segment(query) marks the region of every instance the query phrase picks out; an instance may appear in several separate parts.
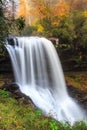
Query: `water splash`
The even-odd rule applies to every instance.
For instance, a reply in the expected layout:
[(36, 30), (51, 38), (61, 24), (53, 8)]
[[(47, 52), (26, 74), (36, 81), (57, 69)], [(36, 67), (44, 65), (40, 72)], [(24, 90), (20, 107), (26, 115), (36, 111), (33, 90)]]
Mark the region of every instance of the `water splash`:
[(72, 124), (76, 121), (85, 120), (85, 116), (83, 111), (82, 110), (72, 98), (70, 98), (67, 91), (63, 73), (59, 59), (56, 51), (52, 43), (48, 40), (44, 38), (34, 37), (16, 37), (16, 40), (14, 37), (14, 45), (12, 45), (6, 44), (6, 47), (10, 55), (13, 67), (15, 78), (16, 83), (18, 84), (21, 91), (23, 93), (30, 97), (36, 106), (42, 110), (45, 115), (49, 115), (56, 119), (60, 121), (66, 122), (67, 121), (71, 123)]

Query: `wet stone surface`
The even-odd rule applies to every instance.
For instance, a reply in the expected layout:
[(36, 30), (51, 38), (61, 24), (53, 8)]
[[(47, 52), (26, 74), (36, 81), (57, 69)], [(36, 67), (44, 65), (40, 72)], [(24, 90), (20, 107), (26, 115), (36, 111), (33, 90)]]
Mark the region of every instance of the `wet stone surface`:
[(18, 100), (23, 101), (24, 105), (25, 104), (33, 105), (34, 107), (34, 105), (31, 99), (27, 96), (21, 92), (18, 85), (14, 83), (10, 84), (6, 84), (2, 87), (4, 88), (8, 91), (11, 92), (13, 98), (17, 99)]
[(83, 91), (71, 85), (68, 85), (67, 88), (68, 91), (70, 96), (76, 100), (87, 112), (87, 91), (83, 90), (85, 91)]

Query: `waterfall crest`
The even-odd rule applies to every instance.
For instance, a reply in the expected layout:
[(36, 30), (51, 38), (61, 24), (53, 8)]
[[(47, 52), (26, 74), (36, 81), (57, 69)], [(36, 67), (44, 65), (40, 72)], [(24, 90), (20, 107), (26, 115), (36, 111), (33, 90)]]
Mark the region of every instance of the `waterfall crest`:
[(12, 62), (14, 74), (15, 76), (15, 81), (18, 85), (22, 93), (23, 93), (30, 97), (34, 104), (39, 108), (40, 108), (45, 115), (49, 115), (58, 120), (66, 122), (67, 121), (71, 123), (72, 124), (76, 121), (85, 120), (84, 112), (82, 110), (73, 99), (69, 96), (67, 91), (63, 73), (62, 69), (61, 64), (56, 51), (53, 45), (50, 41), (45, 38), (33, 37), (17, 37), (15, 38), (14, 39), (14, 45), (10, 45), (8, 42), (6, 45), (6, 47), (8, 51)]

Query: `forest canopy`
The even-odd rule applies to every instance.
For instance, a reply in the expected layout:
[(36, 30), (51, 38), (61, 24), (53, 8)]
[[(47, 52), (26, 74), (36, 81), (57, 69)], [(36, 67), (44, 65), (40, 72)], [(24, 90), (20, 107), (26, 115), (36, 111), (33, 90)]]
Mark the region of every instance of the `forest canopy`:
[(14, 0), (0, 0), (0, 44), (3, 40), (3, 38), (9, 34), (16, 35), (28, 35), (26, 36), (35, 35), (40, 35), (44, 36), (48, 38), (50, 37), (54, 37), (59, 38), (60, 43), (64, 44), (68, 44), (73, 47), (76, 48), (79, 44), (84, 47), (86, 47), (87, 45), (87, 0), (19, 0), (19, 2), (17, 2)]

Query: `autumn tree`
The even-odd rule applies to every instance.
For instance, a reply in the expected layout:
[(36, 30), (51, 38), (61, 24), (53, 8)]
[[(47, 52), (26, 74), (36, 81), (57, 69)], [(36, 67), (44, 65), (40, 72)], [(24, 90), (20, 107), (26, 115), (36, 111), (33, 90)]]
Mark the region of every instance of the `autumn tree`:
[(49, 1), (43, 0), (37, 0), (39, 1), (35, 0), (32, 0), (31, 5), (32, 3), (32, 10), (31, 11), (33, 15), (39, 19), (41, 19), (41, 20), (46, 17), (50, 17), (50, 16), (52, 13), (51, 3)]
[(76, 36), (74, 40), (74, 42), (76, 45), (77, 46), (85, 46), (87, 42), (87, 19), (85, 16), (84, 18), (83, 12), (79, 11), (74, 11), (72, 17), (75, 29), (74, 28), (76, 35)]
[[(41, 33), (41, 35), (44, 35), (48, 37), (52, 36), (61, 38), (60, 39), (60, 42), (65, 43), (70, 43), (74, 45), (79, 43), (80, 41), (81, 43), (85, 42), (86, 44), (86, 27), (87, 21), (86, 23), (87, 15), (87, 9), (86, 11), (87, 4), (87, 0), (30, 0), (26, 1), (24, 0), (20, 0), (19, 7), (19, 14), (18, 12), (19, 17), (21, 16), (25, 17), (25, 18), (27, 22), (27, 26), (28, 24), (31, 31), (30, 32), (26, 29), (29, 33), (36, 29), (38, 31), (35, 33)], [(77, 11), (78, 11), (78, 13), (74, 13)], [(30, 27), (31, 24), (33, 27)], [(34, 27), (36, 28), (34, 30), (33, 26)], [(84, 39), (85, 39), (84, 42), (83, 40)], [(31, 22), (28, 21), (30, 20)], [(81, 12), (81, 16), (80, 14)]]
[(8, 28), (7, 20), (5, 16), (5, 8), (7, 4), (7, 1), (1, 0), (0, 1), (0, 56), (3, 56), (4, 54), (3, 47), (4, 47), (3, 43), (5, 36), (9, 33)]
[(8, 32), (7, 20), (5, 16), (5, 9), (7, 2), (8, 1), (3, 1), (1, 0), (0, 3), (0, 43), (1, 43), (3, 39)]
[(70, 15), (69, 17), (63, 17), (60, 22), (58, 26), (53, 28), (52, 31), (52, 33), (54, 37), (58, 37), (60, 39), (60, 43), (66, 44), (72, 46), (74, 37), (75, 37), (74, 25), (72, 19), (70, 19)]
[(18, 8), (18, 17), (26, 17), (26, 4), (25, 0), (20, 0)]
[(54, 9), (54, 15), (59, 17), (63, 17), (68, 15), (70, 8), (68, 4), (63, 0), (60, 0), (59, 2), (55, 4)]
[[(15, 30), (15, 25), (14, 27), (15, 20), (13, 20), (13, 13), (15, 12), (12, 12), (12, 3), (11, 3), (7, 0), (0, 0), (0, 42), (1, 46), (2, 46), (3, 41), (6, 36), (10, 33), (13, 33), (13, 30)], [(16, 30), (15, 32), (17, 33)], [(9, 0), (11, 1), (13, 0)]]

